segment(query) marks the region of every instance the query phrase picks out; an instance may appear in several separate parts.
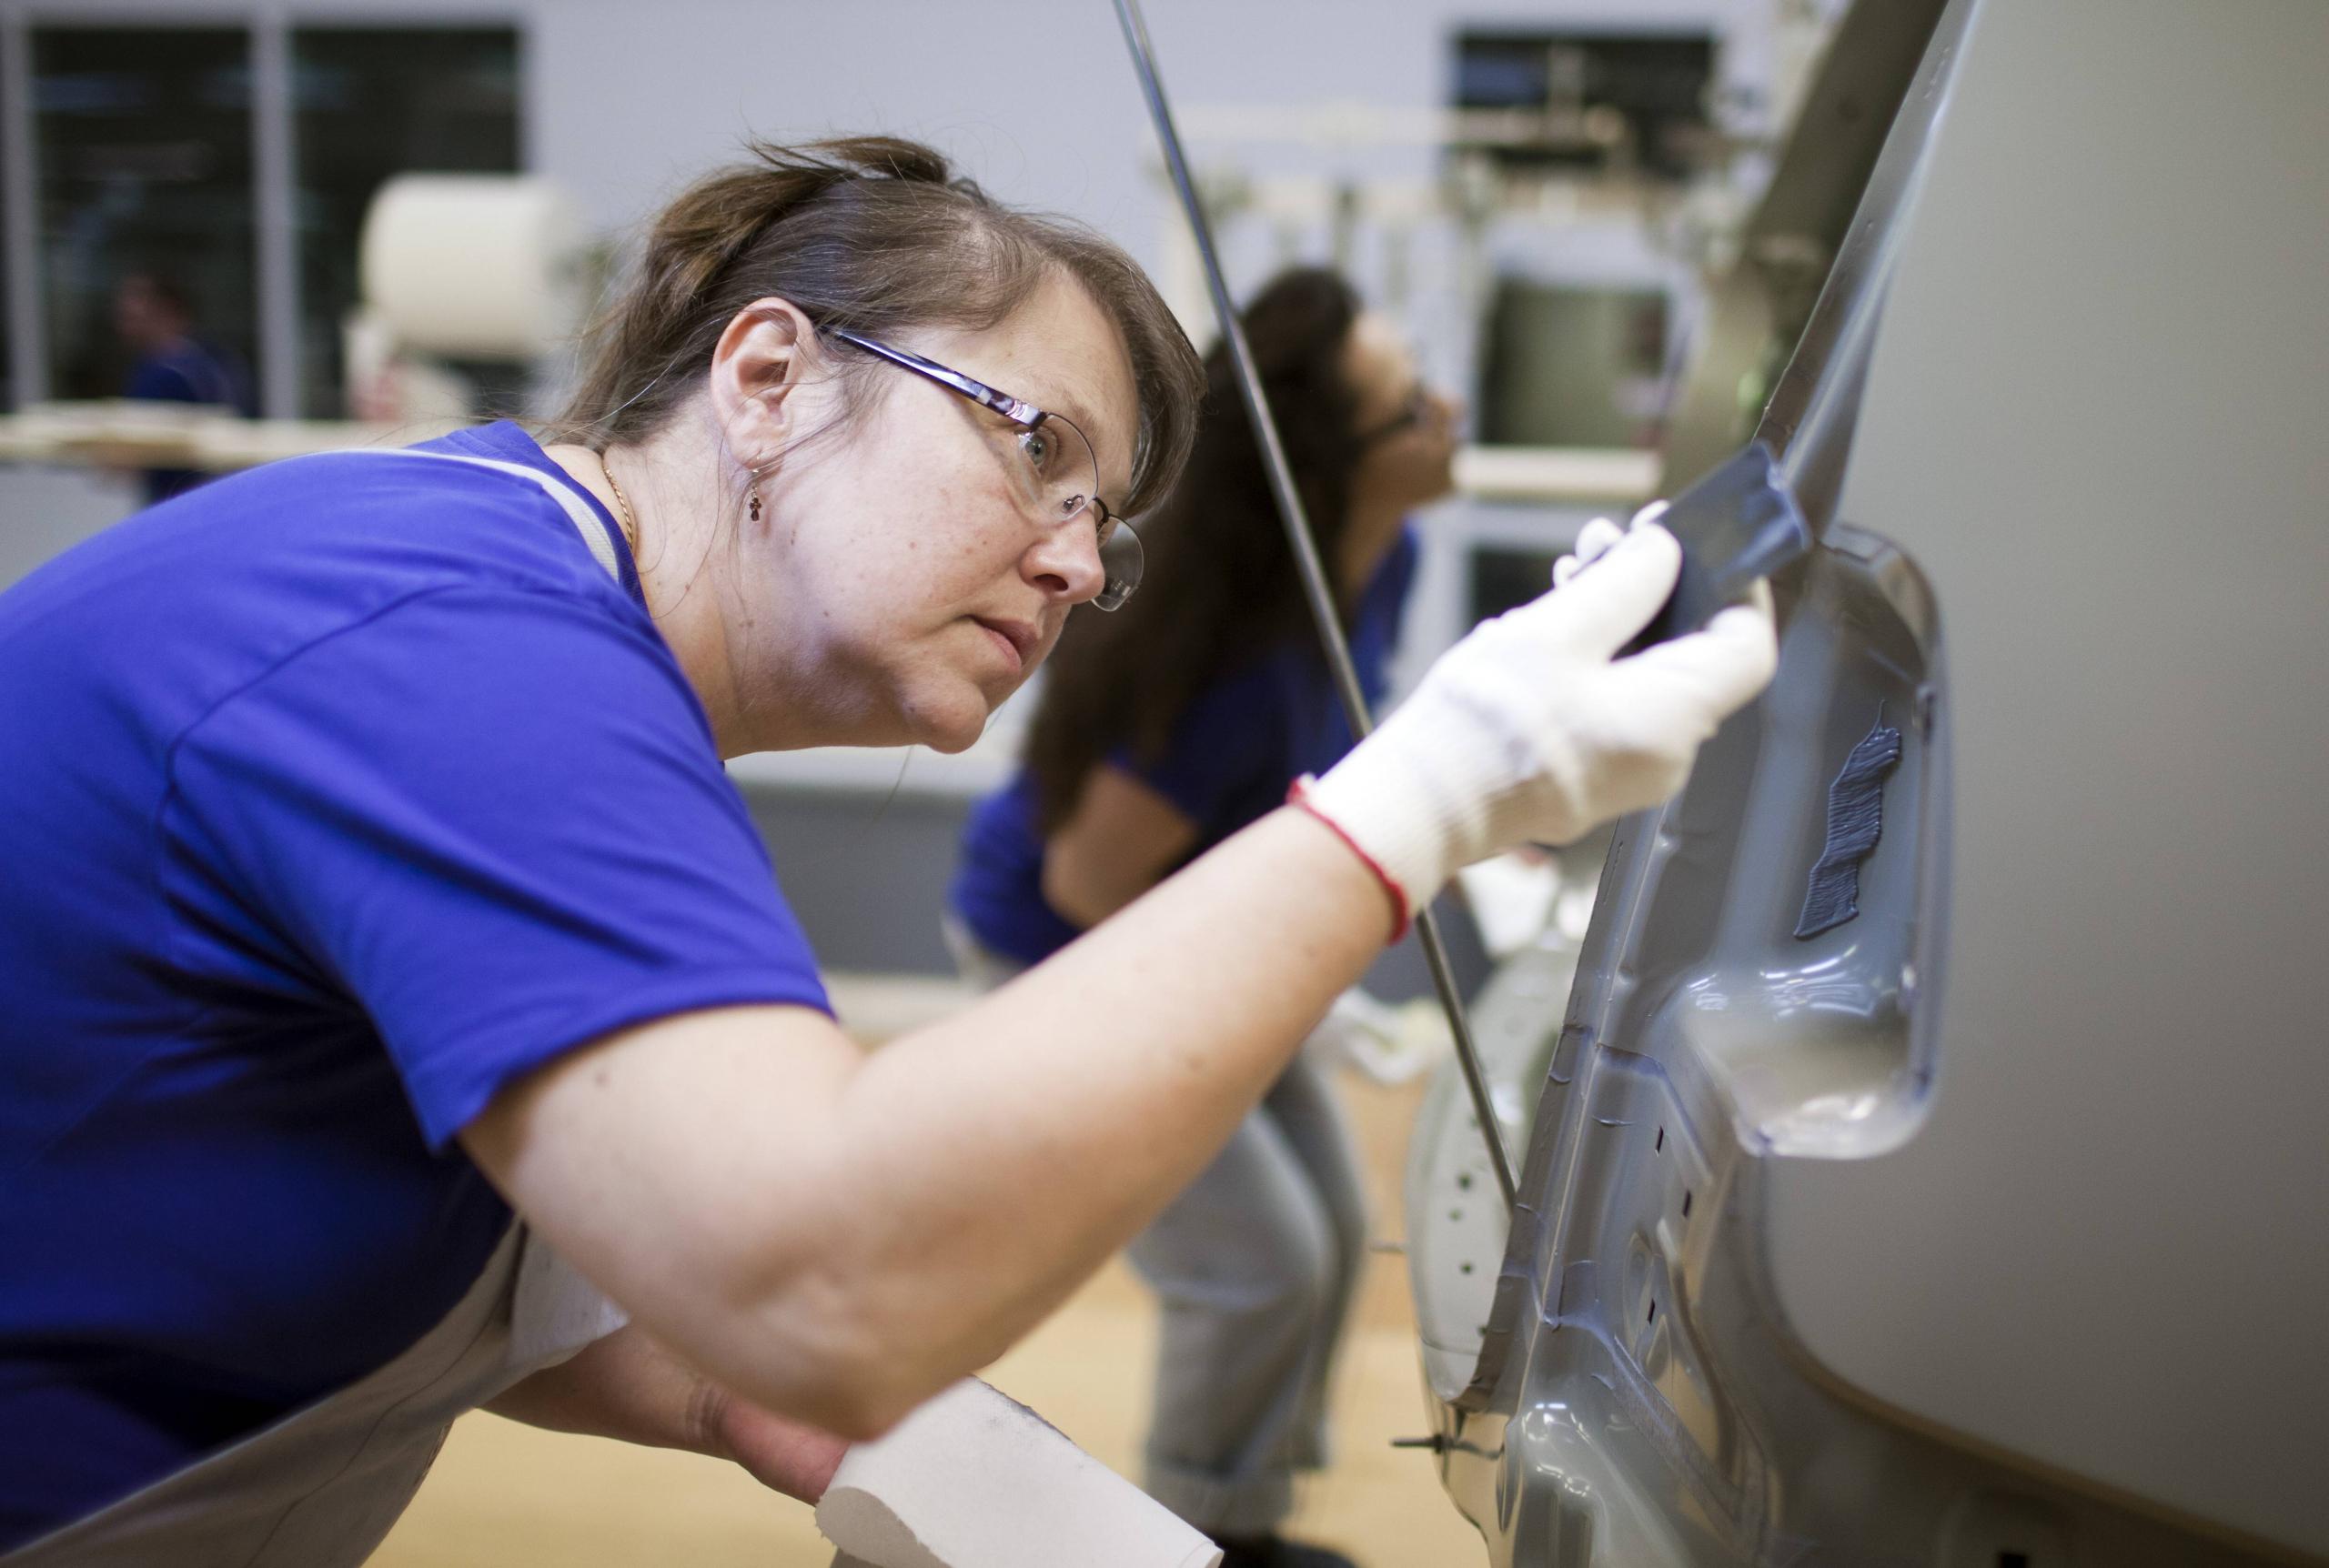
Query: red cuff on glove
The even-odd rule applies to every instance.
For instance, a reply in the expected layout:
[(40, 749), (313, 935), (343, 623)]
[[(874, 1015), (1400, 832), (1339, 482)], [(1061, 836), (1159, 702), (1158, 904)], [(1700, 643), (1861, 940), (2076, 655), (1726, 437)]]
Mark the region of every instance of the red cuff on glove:
[(1313, 775), (1305, 774), (1296, 779), (1289, 787), (1286, 800), (1324, 825), (1345, 843), (1383, 886), (1394, 907), (1394, 926), (1386, 946), (1397, 942), (1406, 935), (1413, 916), (1409, 897), (1401, 884), (1340, 825), (1316, 806), (1309, 797), (1309, 787), (1316, 782)]

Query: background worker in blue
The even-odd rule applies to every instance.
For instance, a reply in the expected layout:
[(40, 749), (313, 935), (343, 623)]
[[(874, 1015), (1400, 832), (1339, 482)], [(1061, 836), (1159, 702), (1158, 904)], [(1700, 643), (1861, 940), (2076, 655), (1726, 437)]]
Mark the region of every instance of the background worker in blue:
[[(121, 390), (125, 398), (214, 407), (247, 416), (257, 413), (247, 371), (231, 354), (197, 337), (192, 302), (183, 286), (163, 274), (138, 271), (122, 278), (112, 299), (115, 331), (134, 359)], [(142, 474), (146, 502), (161, 501), (202, 483), (207, 476), (190, 469), (149, 469)]]
[(999, 207), (914, 144), (872, 139), (759, 156), (690, 186), (653, 223), (632, 282), (611, 300), (570, 416), (544, 445), (504, 424), (415, 449), (302, 457), (205, 486), (62, 555), (0, 596), (0, 1543), (10, 1568), (359, 1564), (403, 1507), (456, 1414), (487, 1402), (524, 1420), (733, 1456), (771, 1486), (816, 1496), (849, 1439), (881, 1431), (1029, 1331), (1195, 1176), (1383, 940), (1463, 862), (1670, 794), (1712, 727), (1769, 679), (1774, 639), (1760, 610), (1629, 659), (1610, 657), (1670, 591), (1676, 545), (1644, 528), (1587, 574), (1470, 638), (1298, 807), (1275, 812), (1012, 988), (867, 1056), (842, 1033), (721, 759), (757, 749), (832, 744), (965, 746), (1054, 647), (1072, 608), (1119, 593), (1134, 569), (1114, 517), (1146, 506), (1179, 468), (1198, 390), (1196, 361), (1146, 279), (1104, 239)]
[[(1189, 465), (1167, 502), (1144, 521), (1150, 562), (1140, 597), (1120, 615), (1076, 621), (1050, 671), (1019, 776), (973, 812), (951, 895), (950, 931), (970, 973), (991, 983), (1044, 960), (1188, 861), (1280, 806), (1296, 777), (1326, 771), (1352, 747), (1225, 349), (1207, 357), (1207, 399)], [(1364, 1193), (1351, 1138), (1325, 1070), (1308, 1052), (1295, 1060), (1194, 1185), (1133, 1243), (1129, 1256), (1164, 1309), (1145, 1483), (1151, 1493), (1225, 1543), (1228, 1565), (1342, 1562), (1334, 1553), (1278, 1540), (1297, 1471), (1326, 1462), (1327, 1380), (1366, 1255)], [(1459, 408), (1424, 383), (1402, 337), (1334, 272), (1301, 268), (1260, 290), (1242, 317), (1313, 531), (1336, 586), (1355, 662), (1370, 703), (1380, 703), (1418, 551), (1408, 514), (1450, 490)]]

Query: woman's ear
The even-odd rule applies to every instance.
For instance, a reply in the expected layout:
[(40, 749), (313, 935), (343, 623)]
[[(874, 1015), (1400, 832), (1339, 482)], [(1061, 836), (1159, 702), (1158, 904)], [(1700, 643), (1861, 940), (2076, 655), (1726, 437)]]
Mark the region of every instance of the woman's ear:
[(712, 355), (709, 388), (712, 407), (731, 451), (744, 467), (761, 473), (802, 426), (802, 390), (826, 378), (830, 369), (811, 321), (796, 306), (779, 297), (758, 299), (737, 313), (723, 330)]

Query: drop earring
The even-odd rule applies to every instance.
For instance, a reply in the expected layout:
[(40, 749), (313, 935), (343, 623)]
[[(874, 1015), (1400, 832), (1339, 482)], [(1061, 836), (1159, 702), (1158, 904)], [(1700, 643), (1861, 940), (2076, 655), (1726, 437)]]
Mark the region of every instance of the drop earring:
[(751, 522), (756, 523), (761, 520), (762, 510), (761, 499), (756, 487), (751, 493), (748, 507), (748, 517)]

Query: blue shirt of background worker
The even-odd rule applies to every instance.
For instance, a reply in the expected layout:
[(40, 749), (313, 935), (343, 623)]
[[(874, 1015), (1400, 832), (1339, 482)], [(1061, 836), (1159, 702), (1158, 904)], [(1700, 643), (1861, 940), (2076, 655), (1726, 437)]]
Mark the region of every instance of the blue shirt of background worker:
[[(200, 341), (192, 332), (192, 312), (187, 294), (168, 279), (151, 274), (133, 274), (123, 280), (114, 297), (114, 317), (117, 335), (136, 357), (123, 385), (122, 396), (129, 399), (182, 403), (219, 407), (250, 417), (257, 413), (247, 373), (232, 354)], [(144, 501), (149, 505), (192, 488), (210, 477), (190, 469), (158, 468), (143, 471)]]

